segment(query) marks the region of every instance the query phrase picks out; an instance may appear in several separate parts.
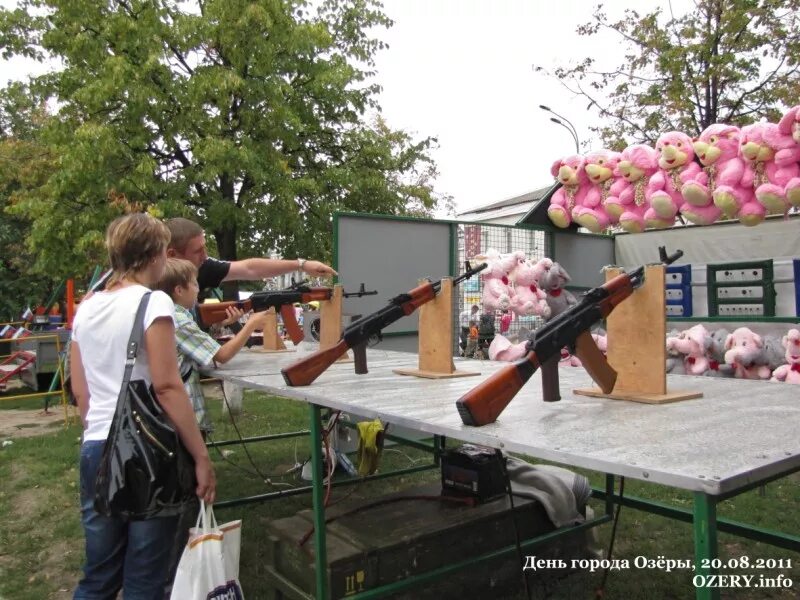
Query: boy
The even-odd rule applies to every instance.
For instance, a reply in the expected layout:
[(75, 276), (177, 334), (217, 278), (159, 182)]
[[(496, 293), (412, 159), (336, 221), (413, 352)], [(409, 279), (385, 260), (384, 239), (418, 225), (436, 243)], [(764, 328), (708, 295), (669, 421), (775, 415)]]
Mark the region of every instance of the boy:
[[(241, 349), (255, 330), (264, 328), (266, 320), (266, 312), (252, 314), (241, 330), (230, 340), (221, 346), (208, 334), (200, 329), (191, 312), (196, 303), (199, 290), (197, 279), (197, 269), (190, 261), (168, 257), (163, 276), (156, 287), (170, 296), (175, 304), (176, 329), (175, 333), (180, 370), (188, 393), (193, 405), (198, 424), (204, 437), (214, 429), (207, 414), (198, 369), (217, 363), (226, 363)], [(241, 311), (234, 310), (229, 316), (242, 316)]]
[(469, 333), (468, 340), (465, 352), (465, 357), (473, 358), (476, 352), (477, 348), (479, 333), (476, 321), (472, 320), (469, 324)]

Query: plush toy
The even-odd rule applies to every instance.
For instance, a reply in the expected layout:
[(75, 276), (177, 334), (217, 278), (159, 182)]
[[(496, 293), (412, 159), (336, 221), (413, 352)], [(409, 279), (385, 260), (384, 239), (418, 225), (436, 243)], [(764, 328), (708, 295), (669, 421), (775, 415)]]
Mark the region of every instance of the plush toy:
[(550, 200), (550, 205), (548, 209), (548, 215), (550, 219), (557, 227), (566, 228), (571, 224), (573, 219), (572, 214), (576, 206), (582, 206), (587, 190), (587, 179), (584, 167), (584, 158), (579, 155), (572, 155), (557, 161), (551, 166), (551, 174), (563, 185), (553, 195)]
[(485, 311), (510, 309), (513, 291), (509, 284), (511, 274), (525, 257), (524, 252), (520, 251), (502, 255), (493, 249), (488, 249), (486, 254), (476, 257), (477, 260), (486, 261), (488, 266), (480, 275), (483, 282), (482, 303)]
[(785, 357), (787, 364), (780, 366), (773, 371), (771, 380), (776, 381), (782, 381), (789, 383), (800, 384), (800, 330), (792, 328), (782, 340), (783, 345), (785, 349)]
[(582, 361), (578, 357), (574, 355), (569, 352), (568, 348), (563, 347), (560, 352), (559, 366), (568, 367), (582, 367)]
[(503, 361), (515, 361), (520, 359), (527, 354), (527, 339), (515, 344), (506, 337), (498, 334), (494, 338), (491, 343), (488, 350), (488, 356), (490, 360)]
[(550, 261), (550, 259), (542, 259), (544, 268), (544, 272), (540, 277), (540, 287), (547, 293), (547, 302), (551, 310), (550, 319), (565, 311), (571, 306), (577, 303), (575, 296), (563, 287), (571, 280), (568, 273), (557, 263)]
[[(780, 133), (786, 136), (790, 136), (794, 139), (795, 143), (800, 144), (800, 106), (796, 106), (792, 108), (783, 116), (778, 125)], [(787, 201), (793, 206), (797, 207), (800, 206), (800, 178), (792, 177), (786, 185), (784, 190)]]
[(605, 331), (600, 328), (591, 334), (594, 341), (599, 350), (605, 355), (607, 355), (608, 347), (607, 339), (607, 335)]
[(789, 205), (785, 195), (785, 187), (792, 179), (800, 176), (800, 167), (797, 163), (800, 158), (800, 148), (791, 136), (781, 134), (777, 124), (763, 122), (743, 127), (741, 132), (740, 147), (740, 154), (750, 168), (746, 170), (743, 185), (753, 188), (757, 202), (770, 214), (783, 214), (788, 210)]
[(624, 183), (616, 196), (610, 194), (604, 204), (607, 213), (612, 222), (618, 222), (625, 231), (632, 233), (638, 233), (644, 231), (645, 227), (644, 215), (650, 206), (650, 198), (653, 192), (658, 188), (651, 177), (659, 170), (658, 161), (659, 155), (657, 151), (649, 146), (642, 144), (635, 144), (628, 147), (623, 151), (615, 173)]
[(685, 365), (684, 361), (685, 356), (676, 349), (674, 345), (669, 342), (673, 338), (677, 339), (681, 332), (675, 329), (667, 333), (666, 342), (667, 357), (666, 362), (666, 373), (671, 374), (678, 374), (682, 375), (686, 374)]
[(606, 229), (611, 222), (605, 210), (605, 200), (610, 196), (617, 196), (626, 183), (623, 179), (614, 177), (614, 173), (621, 157), (621, 153), (605, 150), (601, 150), (585, 155), (584, 170), (588, 179), (587, 191), (582, 204), (576, 206), (573, 212), (573, 218), (579, 224), (594, 233), (598, 233)]
[(695, 154), (703, 166), (696, 179), (688, 181), (682, 187), (682, 196), (685, 201), (680, 210), (681, 214), (691, 222), (702, 225), (709, 225), (718, 219), (722, 212), (720, 204), (735, 204), (737, 208), (741, 203), (732, 198), (727, 200), (728, 196), (739, 196), (743, 199), (744, 190), (740, 187), (744, 171), (744, 162), (739, 155), (740, 130), (736, 127), (722, 124), (713, 124), (705, 129), (693, 146)]
[(673, 131), (661, 135), (657, 140), (656, 149), (659, 153), (659, 163), (660, 169), (654, 176), (654, 184), (660, 188), (651, 194), (651, 207), (644, 216), (648, 226), (657, 227), (672, 226), (679, 207), (683, 204), (681, 189), (686, 182), (697, 179), (701, 167), (694, 160), (694, 151), (691, 138), (684, 133)]
[(686, 374), (695, 375), (702, 375), (709, 370), (709, 362), (707, 354), (711, 344), (711, 338), (709, 333), (703, 325), (696, 325), (691, 328), (681, 332), (678, 336), (667, 339), (667, 352), (674, 350), (684, 355), (684, 366)]
[(769, 367), (764, 364), (763, 347), (762, 337), (745, 327), (737, 329), (727, 337), (725, 345), (725, 362), (734, 367), (734, 376), (738, 378), (766, 380), (770, 378), (771, 373)]
[(513, 274), (514, 290), (514, 296), (511, 303), (511, 310), (519, 315), (526, 316), (534, 315), (549, 318), (551, 310), (547, 303), (547, 295), (541, 288), (539, 283), (541, 276), (545, 271), (544, 265), (541, 261), (535, 262), (527, 260), (519, 264)]
[(710, 334), (710, 341), (708, 353), (709, 365), (709, 370), (703, 375), (714, 377), (734, 377), (734, 367), (725, 363), (725, 343), (730, 333), (726, 328), (721, 328), (714, 331)]
[(785, 355), (785, 347), (782, 339), (780, 336), (772, 335), (763, 335), (764, 351), (764, 363), (773, 371), (782, 365), (786, 364), (787, 362)]

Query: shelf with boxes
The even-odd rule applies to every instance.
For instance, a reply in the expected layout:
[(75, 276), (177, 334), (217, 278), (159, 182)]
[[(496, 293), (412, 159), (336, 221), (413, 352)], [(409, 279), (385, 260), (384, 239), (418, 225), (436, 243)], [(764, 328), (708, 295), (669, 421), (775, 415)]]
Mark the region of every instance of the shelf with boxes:
[[(672, 266), (667, 269), (666, 284), (667, 318), (671, 321), (700, 322), (750, 322), (797, 323), (800, 319), (800, 259), (784, 260), (761, 260), (696, 266), (691, 264)], [(706, 282), (693, 278), (693, 269), (696, 274), (705, 270)], [(698, 300), (706, 300), (706, 315), (698, 306)], [(705, 288), (705, 294), (700, 293), (696, 288)], [(777, 276), (780, 272), (786, 275)]]

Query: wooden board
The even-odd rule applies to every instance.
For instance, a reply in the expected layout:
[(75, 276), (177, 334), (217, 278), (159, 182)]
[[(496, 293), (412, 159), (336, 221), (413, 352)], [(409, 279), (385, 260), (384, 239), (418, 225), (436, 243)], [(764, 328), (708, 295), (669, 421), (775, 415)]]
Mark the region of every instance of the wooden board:
[[(480, 374), (476, 372), (457, 372), (454, 365), (452, 353), (453, 328), (452, 309), (452, 278), (441, 279), (441, 287), (435, 298), (420, 307), (419, 326), (419, 357), (417, 369), (400, 369), (393, 371), (398, 374), (428, 378), (437, 378), (463, 377)], [(427, 280), (421, 280), (421, 284)]]
[(637, 402), (649, 404), (664, 404), (686, 400), (701, 398), (704, 394), (701, 392), (676, 392), (661, 394), (646, 394), (639, 392), (624, 393), (612, 392), (608, 394), (597, 388), (580, 388), (572, 390), (574, 394), (594, 397)]
[[(666, 367), (665, 268), (662, 264), (645, 267), (645, 283), (625, 300), (607, 317), (608, 361), (618, 374), (613, 393), (619, 395), (639, 395), (649, 396), (666, 394)], [(620, 268), (606, 269), (606, 281), (623, 272)]]
[(430, 371), (426, 371), (419, 369), (410, 369), (394, 369), (393, 372), (402, 375), (406, 375), (434, 379), (475, 376), (480, 375), (480, 372), (463, 371), (455, 370), (450, 373), (442, 373)]
[[(342, 318), (343, 286), (339, 284), (334, 285), (332, 294), (330, 300), (320, 301), (319, 307), (320, 313), (320, 351), (334, 346), (340, 341), (342, 334)], [(336, 362), (353, 362), (353, 359), (349, 351), (340, 356)]]
[(276, 352), (284, 352), (288, 351), (283, 341), (279, 335), (277, 329), (277, 314), (274, 308), (269, 308), (266, 312), (266, 318), (263, 330), (263, 343), (262, 348), (258, 349), (254, 350), (269, 353)]

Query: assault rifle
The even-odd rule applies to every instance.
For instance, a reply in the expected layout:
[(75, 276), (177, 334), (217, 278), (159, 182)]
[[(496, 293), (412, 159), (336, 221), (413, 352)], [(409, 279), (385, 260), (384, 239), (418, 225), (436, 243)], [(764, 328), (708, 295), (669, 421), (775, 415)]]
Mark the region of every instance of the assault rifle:
[[(493, 423), (542, 363), (559, 353), (563, 346), (574, 346), (576, 355), (580, 358), (586, 371), (605, 393), (610, 393), (614, 387), (617, 375), (595, 343), (589, 332), (591, 326), (608, 316), (615, 307), (631, 295), (644, 281), (644, 265), (630, 272), (620, 274), (604, 284), (585, 293), (577, 303), (542, 326), (531, 334), (526, 346), (527, 356), (502, 368), (456, 401), (456, 406), (464, 424), (474, 426), (480, 426)], [(667, 256), (665, 248), (659, 247), (660, 261), (667, 266), (682, 256), (683, 252), (679, 250), (671, 256)]]
[[(356, 374), (366, 374), (366, 344), (372, 338), (381, 339), (381, 333), (384, 328), (405, 316), (412, 314), (415, 310), (435, 297), (441, 286), (441, 280), (422, 284), (406, 293), (401, 294), (390, 300), (387, 306), (350, 324), (344, 331), (340, 340), (335, 346), (315, 352), (285, 368), (281, 372), (288, 386), (304, 386), (310, 384), (349, 349), (353, 349)], [(467, 260), (465, 266), (466, 272), (452, 280), (454, 286), (486, 268), (487, 264), (483, 263), (473, 268)]]
[[(224, 320), (227, 316), (226, 312), (229, 307), (234, 307), (244, 311), (250, 311), (261, 312), (273, 307), (280, 312), (285, 327), (293, 343), (298, 344), (304, 339), (304, 332), (297, 322), (293, 305), (295, 303), (307, 303), (313, 301), (331, 300), (333, 291), (330, 287), (310, 287), (305, 280), (283, 290), (254, 292), (248, 299), (241, 301), (230, 301), (215, 303), (204, 303), (197, 306), (199, 318), (203, 325), (207, 326)], [(363, 282), (358, 292), (344, 293), (344, 297), (359, 297), (367, 295), (376, 295), (378, 291), (366, 291)]]

